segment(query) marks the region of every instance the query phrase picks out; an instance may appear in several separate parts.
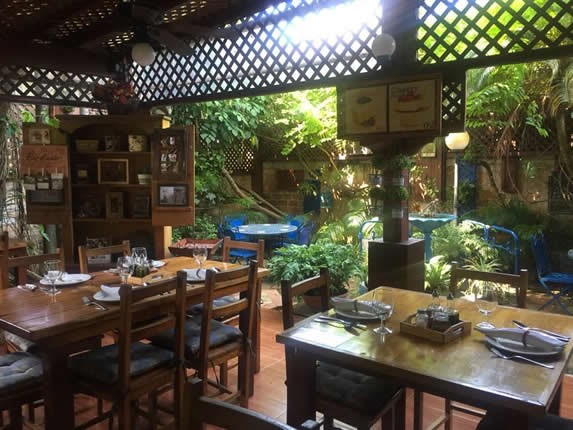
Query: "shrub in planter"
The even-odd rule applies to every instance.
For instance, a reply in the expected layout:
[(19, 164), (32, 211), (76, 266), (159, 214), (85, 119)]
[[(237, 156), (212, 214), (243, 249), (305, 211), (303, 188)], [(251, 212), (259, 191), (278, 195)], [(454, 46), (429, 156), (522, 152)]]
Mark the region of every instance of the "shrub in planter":
[(341, 245), (328, 240), (320, 240), (308, 246), (302, 246), (292, 245), (287, 247), (279, 248), (274, 256), (269, 260), (268, 267), (270, 271), (270, 280), (277, 283), (284, 279), (293, 282), (297, 282), (318, 275), (321, 267), (326, 267), (329, 271), (330, 278), (329, 285), (331, 295), (337, 295), (345, 293), (350, 279), (363, 273), (363, 262), (354, 246), (347, 244)]

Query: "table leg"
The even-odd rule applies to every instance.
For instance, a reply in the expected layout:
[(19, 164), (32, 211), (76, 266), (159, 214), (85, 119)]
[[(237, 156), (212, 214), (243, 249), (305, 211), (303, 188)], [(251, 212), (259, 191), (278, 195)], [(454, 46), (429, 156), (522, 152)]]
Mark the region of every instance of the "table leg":
[(562, 382), (561, 382), (550, 405), (549, 406), (548, 412), (555, 415), (560, 415), (560, 410), (562, 394)]
[(315, 373), (316, 363), (312, 356), (285, 346), (287, 387), (287, 423), (295, 428), (299, 426), (308, 419), (315, 419), (314, 391), (315, 383)]
[(423, 392), (416, 389), (414, 391), (414, 409), (413, 426), (414, 430), (419, 430), (423, 429)]
[(44, 398), (45, 412), (45, 430), (74, 430), (74, 407), (73, 390), (70, 375), (67, 367), (68, 355), (65, 351), (43, 351), (41, 354), (43, 362), (45, 399)]

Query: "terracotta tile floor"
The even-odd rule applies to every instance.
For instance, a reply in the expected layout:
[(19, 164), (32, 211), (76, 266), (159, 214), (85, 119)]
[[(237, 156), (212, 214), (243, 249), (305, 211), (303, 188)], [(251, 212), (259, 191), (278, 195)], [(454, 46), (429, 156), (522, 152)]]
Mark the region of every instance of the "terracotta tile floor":
[[(276, 290), (267, 288), (263, 292), (262, 329), (261, 364), (261, 371), (255, 378), (255, 393), (250, 402), (250, 408), (282, 421), (286, 421), (286, 394), (284, 353), (283, 346), (276, 343), (275, 338), (276, 333), (281, 330), (282, 322), (280, 308), (280, 296)], [(443, 399), (425, 394), (424, 401), (424, 424), (428, 425), (440, 416), (443, 410)], [(83, 422), (87, 418), (93, 416), (95, 409), (95, 401), (85, 396), (76, 396), (76, 407), (77, 423)], [(573, 419), (573, 376), (566, 376), (564, 386), (562, 404), (562, 415)], [(454, 415), (453, 428), (457, 430), (474, 430), (477, 424), (477, 418), (463, 414)], [(412, 421), (411, 414), (413, 402), (413, 392), (409, 390), (407, 396), (407, 428), (412, 429)], [(37, 408), (37, 427), (42, 428), (43, 417), (41, 408)], [(139, 420), (136, 429), (147, 429), (147, 423), (143, 420)], [(107, 421), (91, 428), (99, 430), (107, 429)], [(161, 398), (161, 403), (166, 404), (170, 403), (169, 393)], [(233, 383), (234, 373), (232, 369), (230, 378)], [(166, 415), (161, 417), (161, 421), (168, 419)], [(379, 430), (381, 425), (377, 425), (372, 428)], [(338, 425), (344, 429), (350, 428), (343, 425)]]

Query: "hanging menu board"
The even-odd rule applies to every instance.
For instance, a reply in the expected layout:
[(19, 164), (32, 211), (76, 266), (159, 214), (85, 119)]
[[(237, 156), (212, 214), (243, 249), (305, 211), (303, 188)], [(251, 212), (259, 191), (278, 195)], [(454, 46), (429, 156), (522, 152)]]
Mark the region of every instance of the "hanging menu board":
[(68, 147), (64, 145), (36, 145), (30, 144), (28, 145), (22, 145), (20, 149), (20, 170), (22, 174), (39, 175), (43, 173), (48, 175), (52, 173), (63, 173), (64, 178), (68, 176)]
[(441, 131), (441, 78), (437, 76), (427, 76), (423, 77), (412, 77), (407, 80), (396, 80), (363, 82), (337, 87), (338, 129), (338, 137), (343, 138), (357, 138), (368, 135), (393, 136), (401, 137), (416, 136), (438, 136)]

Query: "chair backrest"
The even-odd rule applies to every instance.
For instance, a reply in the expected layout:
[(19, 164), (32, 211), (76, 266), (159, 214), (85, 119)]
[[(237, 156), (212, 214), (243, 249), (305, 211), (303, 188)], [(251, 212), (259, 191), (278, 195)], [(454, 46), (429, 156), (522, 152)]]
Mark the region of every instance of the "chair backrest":
[[(64, 270), (64, 258), (63, 249), (59, 248), (55, 253), (51, 253), (34, 255), (15, 257), (10, 257), (8, 252), (4, 251), (0, 254), (0, 288), (9, 288), (8, 270), (13, 268), (28, 267), (34, 265), (40, 265), (49, 260), (59, 260), (63, 263), (61, 269)], [(2, 245), (2, 249), (7, 250), (9, 245), (8, 232), (3, 232), (0, 241)], [(27, 279), (20, 279), (20, 270), (16, 270), (16, 284), (19, 285), (27, 282)]]
[[(208, 357), (210, 345), (211, 320), (216, 319), (227, 319), (238, 316), (239, 320), (239, 328), (243, 336), (243, 344), (250, 350), (254, 333), (255, 315), (258, 292), (257, 274), (258, 266), (257, 261), (252, 260), (248, 266), (222, 272), (217, 272), (211, 269), (207, 270), (203, 298), (203, 308), (199, 352), (197, 358), (199, 364), (198, 375), (203, 381), (206, 388), (209, 365)], [(239, 293), (239, 299), (223, 306), (213, 307), (213, 300)]]
[[(144, 287), (134, 288), (128, 284), (121, 285), (119, 292), (120, 298), (120, 324), (118, 330), (118, 375), (117, 388), (123, 392), (129, 392), (132, 384), (132, 378), (130, 374), (132, 343), (158, 335), (170, 329), (174, 329), (174, 341), (175, 386), (176, 394), (181, 393), (184, 376), (183, 364), (184, 356), (184, 327), (186, 319), (186, 298), (187, 276), (185, 271), (178, 271), (176, 277)], [(146, 299), (161, 295), (165, 296), (165, 301), (174, 300), (175, 306), (174, 312)], [(165, 372), (165, 369), (157, 369), (141, 376), (153, 378), (153, 373)], [(176, 407), (176, 411), (180, 411), (180, 403)], [(174, 399), (181, 398), (175, 394)], [(172, 294), (175, 289), (175, 295)]]
[(294, 312), (293, 301), (294, 297), (301, 295), (312, 289), (318, 289), (321, 299), (321, 311), (325, 311), (329, 309), (330, 305), (329, 302), (330, 298), (329, 287), (328, 289), (329, 276), (328, 269), (322, 267), (318, 276), (306, 279), (295, 283), (285, 280), (281, 280), (282, 312), (284, 329), (288, 329), (294, 325)]
[(309, 245), (312, 234), (315, 226), (314, 223), (306, 223), (299, 227), (297, 231), (297, 233), (296, 244), (301, 245)]
[(78, 254), (80, 269), (80, 273), (89, 273), (88, 262), (88, 257), (104, 255), (115, 254), (121, 254), (124, 256), (128, 256), (131, 252), (129, 240), (124, 240), (121, 244), (113, 245), (105, 247), (93, 248), (88, 248), (84, 245), (78, 246)]
[(225, 224), (231, 227), (237, 227), (242, 225), (246, 223), (247, 219), (247, 215), (245, 214), (239, 214), (235, 215), (228, 215), (224, 216), (224, 220)]
[(532, 249), (535, 261), (537, 276), (540, 277), (552, 271), (548, 252), (545, 239), (543, 233), (539, 232), (531, 236), (531, 241)]
[(210, 424), (228, 430), (242, 430), (246, 429), (269, 430), (295, 430), (293, 427), (254, 411), (226, 402), (204, 396), (202, 390), (203, 384), (199, 378), (193, 378), (191, 381), (185, 384), (184, 395), (184, 405), (186, 405), (186, 411), (183, 416), (183, 420), (181, 430), (202, 430), (204, 424)]
[(259, 265), (259, 267), (263, 267), (264, 257), (264, 240), (262, 239), (258, 240), (258, 242), (249, 242), (232, 240), (230, 237), (226, 236), (223, 241), (222, 262), (230, 262), (230, 254), (232, 249), (235, 250), (237, 249), (249, 251), (253, 251), (253, 259), (256, 259)]
[(526, 299), (528, 284), (528, 271), (525, 269), (521, 269), (519, 274), (515, 274), (494, 272), (484, 272), (460, 268), (457, 262), (452, 262), (452, 265), (450, 275), (450, 291), (455, 294), (458, 288), (458, 285), (461, 280), (474, 280), (509, 285), (516, 288), (516, 296), (517, 306), (521, 308), (526, 308)]

